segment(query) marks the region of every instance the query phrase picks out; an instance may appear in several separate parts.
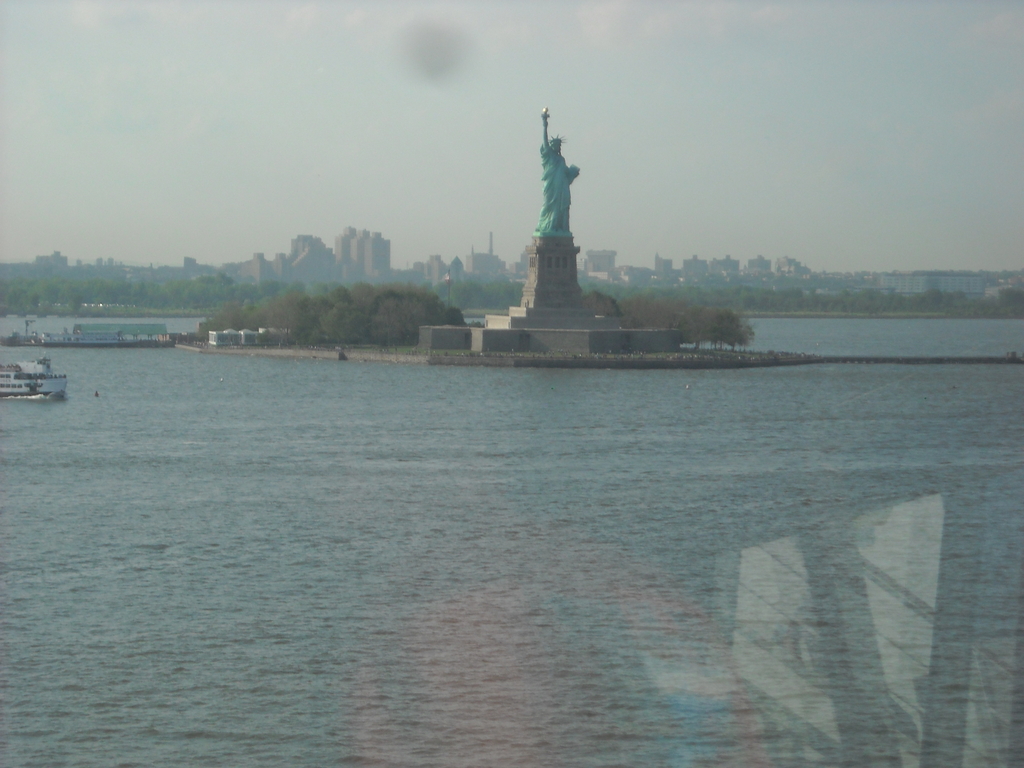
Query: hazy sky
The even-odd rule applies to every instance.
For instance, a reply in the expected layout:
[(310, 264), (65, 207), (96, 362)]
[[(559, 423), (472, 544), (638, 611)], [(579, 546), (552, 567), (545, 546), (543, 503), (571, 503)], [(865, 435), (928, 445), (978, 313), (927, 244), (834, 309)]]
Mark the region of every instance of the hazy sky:
[(295, 234), (320, 235), (329, 246), (346, 225), (380, 231), (390, 240), (396, 269), (438, 252), (446, 259), (486, 248), (489, 231), (502, 258), (517, 258), (532, 235), (540, 205), (540, 109), (550, 108), (552, 131), (568, 137), (562, 153), (583, 170), (573, 185), (572, 229), (581, 248), (616, 248), (620, 262), (652, 267), (655, 251), (667, 258), (793, 256), (814, 269), (1024, 269), (1024, 7), (1019, 3), (508, 2), (504, 3), (184, 2), (51, 2), (8, 0), (1, 5), (0, 259), (19, 262), (59, 249), (72, 260), (113, 257), (128, 263), (180, 264), (184, 255), (214, 265), (287, 250)]

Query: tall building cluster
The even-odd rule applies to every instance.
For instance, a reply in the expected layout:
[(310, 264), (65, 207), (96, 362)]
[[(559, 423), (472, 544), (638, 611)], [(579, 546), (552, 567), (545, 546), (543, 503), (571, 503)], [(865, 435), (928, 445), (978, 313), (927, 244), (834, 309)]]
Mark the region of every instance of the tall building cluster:
[[(97, 258), (86, 263), (58, 251), (36, 256), (32, 262), (0, 263), (0, 279), (25, 278), (114, 279), (161, 282), (194, 278), (221, 273), (240, 282), (260, 283), (266, 281), (315, 283), (402, 282), (438, 284), (447, 281), (525, 281), (529, 256), (525, 250), (517, 260), (503, 261), (494, 251), (493, 232), (489, 236), (487, 252), (471, 247), (468, 254), (447, 261), (437, 253), (403, 271), (391, 268), (391, 242), (378, 232), (347, 227), (334, 238), (332, 249), (318, 236), (306, 234), (293, 237), (289, 251), (273, 254), (255, 253), (250, 260), (216, 266), (198, 263), (195, 257), (185, 256), (181, 267), (126, 265), (111, 258)], [(884, 292), (911, 295), (932, 291), (964, 293), (968, 298), (997, 297), (1003, 288), (1024, 286), (1024, 271), (1000, 277), (991, 272), (941, 271), (829, 273), (815, 272), (798, 260), (787, 256), (770, 259), (761, 255), (741, 261), (728, 255), (704, 260), (697, 255), (677, 260), (654, 254), (654, 269), (617, 263), (620, 255), (616, 250), (587, 250), (584, 258), (577, 261), (578, 275), (583, 281), (645, 287), (734, 284), (779, 287), (808, 286), (802, 290), (826, 294), (849, 290), (878, 289)]]
[(508, 276), (507, 264), (495, 254), (493, 248), (493, 233), (489, 233), (489, 247), (487, 252), (477, 252), (474, 246), (464, 260), (456, 256), (451, 263), (446, 263), (440, 255), (431, 255), (426, 261), (413, 263), (412, 271), (424, 277), (427, 281), (436, 284), (446, 280), (458, 281), (464, 279), (487, 280)]
[(391, 276), (391, 257), (390, 240), (383, 238), (381, 233), (347, 227), (335, 239), (334, 250), (330, 249), (321, 238), (311, 235), (299, 235), (292, 239), (290, 253), (277, 253), (271, 261), (262, 253), (255, 253), (252, 259), (235, 266), (235, 277), (241, 280), (259, 283), (267, 280), (314, 283), (383, 282)]
[(659, 253), (654, 256), (654, 270), (626, 265), (616, 266), (615, 261), (618, 252), (611, 250), (588, 250), (582, 266), (583, 273), (591, 280), (631, 284), (649, 282), (667, 284), (700, 282), (710, 278), (724, 278), (786, 276), (802, 276), (811, 274), (811, 270), (795, 259), (784, 257), (777, 259), (774, 268), (772, 262), (760, 255), (747, 261), (746, 267), (741, 267), (740, 261), (727, 255), (722, 258), (702, 259), (695, 255), (681, 261), (678, 268), (672, 259), (662, 258)]

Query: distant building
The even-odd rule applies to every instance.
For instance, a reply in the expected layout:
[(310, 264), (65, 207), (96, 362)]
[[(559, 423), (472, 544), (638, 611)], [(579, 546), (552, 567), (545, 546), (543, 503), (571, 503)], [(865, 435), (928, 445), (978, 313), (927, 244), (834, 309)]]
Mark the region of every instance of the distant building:
[(435, 254), (430, 256), (426, 262), (414, 262), (412, 269), (413, 272), (424, 277), (426, 280), (435, 285), (442, 282), (448, 270), (448, 265), (440, 255)]
[(611, 250), (586, 250), (585, 270), (588, 274), (597, 272), (604, 273), (612, 273), (615, 269), (615, 260), (617, 255), (617, 251)]
[(477, 253), (474, 248), (471, 248), (471, 252), (466, 261), (465, 268), (466, 273), (476, 276), (496, 276), (505, 271), (505, 262), (493, 253), (493, 233), (489, 234), (489, 251), (486, 253)]
[(66, 269), (68, 266), (68, 259), (58, 251), (54, 251), (52, 254), (36, 256), (34, 263), (37, 269), (42, 272), (48, 274)]
[(290, 271), (290, 265), (287, 258), (287, 254), (278, 251), (275, 255), (273, 263), (273, 269), (279, 280), (285, 282), (289, 282), (291, 278)]
[(368, 233), (363, 229), (358, 240), (357, 257), (361, 260), (364, 276), (369, 279), (376, 280), (384, 280), (391, 274), (391, 261), (390, 240), (383, 239), (380, 232)]
[(714, 274), (733, 275), (738, 275), (740, 266), (739, 262), (727, 255), (721, 259), (712, 259), (709, 266), (709, 271)]
[(749, 275), (766, 275), (771, 274), (772, 270), (771, 261), (760, 255), (756, 257), (748, 260), (746, 270)]
[(444, 261), (440, 255), (431, 255), (426, 264), (426, 278), (433, 284), (439, 284), (444, 278), (448, 270), (448, 264)]
[(208, 268), (199, 264), (195, 258), (185, 256), (183, 259), (182, 274), (184, 278), (189, 279), (200, 274), (205, 274), (208, 270)]
[(514, 273), (519, 276), (524, 276), (528, 275), (529, 263), (529, 253), (525, 248), (521, 254), (519, 260), (513, 266)]
[(475, 276), (496, 276), (505, 271), (505, 262), (497, 256), (493, 254), (471, 252), (466, 261), (466, 272)]
[(780, 275), (799, 276), (807, 275), (811, 274), (811, 270), (803, 265), (800, 261), (789, 257), (781, 257), (776, 259), (775, 270), (776, 274)]
[(636, 267), (627, 265), (623, 265), (616, 268), (615, 272), (610, 274), (613, 282), (620, 282), (628, 285), (641, 287), (650, 285), (654, 278), (659, 277), (652, 269), (641, 267)]
[(354, 267), (353, 249), (352, 244), (358, 236), (357, 231), (352, 227), (346, 227), (342, 233), (336, 236), (334, 249), (335, 263), (338, 264), (348, 277), (347, 272)]
[(334, 255), (321, 238), (310, 235), (298, 235), (292, 240), (290, 253), (288, 259), (293, 278), (307, 282), (329, 282), (340, 281), (340, 277), (335, 269), (335, 259)]
[(465, 272), (463, 263), (459, 257), (454, 257), (446, 273), (446, 274), (450, 276), (452, 282), (457, 282), (465, 280)]
[(248, 262), (244, 262), (239, 269), (238, 274), (239, 279), (244, 280), (248, 279), (258, 284), (265, 281), (272, 280), (277, 280), (282, 277), (274, 271), (272, 263), (267, 261), (263, 253), (255, 253), (252, 260)]
[(255, 253), (250, 261), (232, 265), (229, 273), (241, 280), (259, 283), (269, 279), (286, 282), (327, 283), (386, 280), (391, 274), (390, 255), (390, 241), (383, 238), (380, 232), (359, 231), (349, 227), (336, 237), (334, 250), (330, 249), (321, 238), (311, 235), (299, 235), (292, 239), (290, 253), (277, 253), (272, 262), (262, 253)]
[(986, 281), (983, 276), (971, 273), (940, 271), (916, 271), (882, 274), (880, 279), (881, 289), (904, 295), (920, 294), (932, 290), (947, 292), (961, 292), (970, 297), (984, 297), (986, 290)]
[(391, 272), (391, 260), (390, 241), (383, 238), (381, 233), (347, 227), (335, 240), (334, 257), (341, 273), (340, 279), (345, 282), (361, 280), (379, 281), (387, 278)]
[(673, 259), (662, 259), (658, 253), (656, 253), (654, 259), (654, 272), (660, 275), (670, 275), (673, 271)]
[[(253, 258), (249, 261), (237, 265), (234, 275), (239, 281), (260, 283), (267, 281), (291, 282), (291, 264), (286, 253), (277, 253), (273, 261), (268, 261), (263, 252), (253, 253)], [(320, 276), (310, 275), (307, 270), (306, 275), (294, 279), (312, 279), (312, 281), (324, 281)]]
[(682, 261), (682, 272), (684, 279), (698, 279), (708, 274), (708, 261), (699, 259), (697, 255), (694, 255), (689, 259)]

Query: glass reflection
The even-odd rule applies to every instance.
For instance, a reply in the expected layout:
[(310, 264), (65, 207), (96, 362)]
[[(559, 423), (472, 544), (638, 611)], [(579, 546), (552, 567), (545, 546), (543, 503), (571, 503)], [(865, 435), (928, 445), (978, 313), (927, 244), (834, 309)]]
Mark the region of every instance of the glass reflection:
[(1012, 515), (985, 515), (977, 501), (950, 513), (942, 495), (932, 495), (859, 517), (851, 523), (828, 524), (741, 550), (731, 646), (736, 668), (756, 707), (765, 743), (774, 764), (781, 766), (847, 765), (938, 766), (1020, 766), (1020, 716), (1022, 612), (1020, 531)]

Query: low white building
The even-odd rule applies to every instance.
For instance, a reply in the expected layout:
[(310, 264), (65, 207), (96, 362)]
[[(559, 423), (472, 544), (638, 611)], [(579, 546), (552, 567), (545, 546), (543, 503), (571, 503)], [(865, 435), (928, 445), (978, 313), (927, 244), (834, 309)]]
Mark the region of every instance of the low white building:
[(257, 344), (257, 332), (250, 329), (244, 329), (239, 332), (240, 339), (240, 343), (244, 346)]
[(242, 342), (242, 336), (240, 332), (232, 329), (228, 329), (221, 331), (209, 331), (209, 344), (212, 346), (239, 346)]

